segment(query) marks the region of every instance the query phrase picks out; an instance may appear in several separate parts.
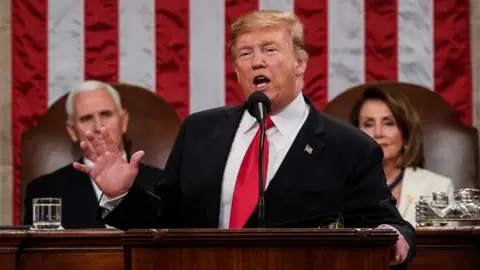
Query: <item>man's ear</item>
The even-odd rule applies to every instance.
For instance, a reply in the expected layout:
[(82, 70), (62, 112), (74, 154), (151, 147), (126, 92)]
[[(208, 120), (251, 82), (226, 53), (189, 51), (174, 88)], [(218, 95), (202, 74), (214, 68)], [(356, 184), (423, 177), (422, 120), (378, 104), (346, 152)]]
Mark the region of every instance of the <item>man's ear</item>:
[(238, 84), (239, 82), (240, 84), (239, 77), (239, 72), (237, 68), (236, 64), (233, 64), (234, 69), (236, 74)]
[(73, 142), (77, 143), (78, 141), (78, 136), (76, 134), (75, 130), (73, 126), (74, 126), (72, 121), (68, 120), (65, 121), (65, 126), (66, 130), (70, 137)]
[(122, 119), (121, 117), (122, 121), (121, 119), (122, 134), (125, 134), (128, 128), (129, 116), (129, 114), (127, 110), (123, 109), (121, 113)]
[(304, 52), (299, 52), (297, 58), (296, 63), (296, 69), (295, 74), (296, 76), (300, 76), (304, 75), (307, 65), (307, 61), (308, 57), (306, 56)]

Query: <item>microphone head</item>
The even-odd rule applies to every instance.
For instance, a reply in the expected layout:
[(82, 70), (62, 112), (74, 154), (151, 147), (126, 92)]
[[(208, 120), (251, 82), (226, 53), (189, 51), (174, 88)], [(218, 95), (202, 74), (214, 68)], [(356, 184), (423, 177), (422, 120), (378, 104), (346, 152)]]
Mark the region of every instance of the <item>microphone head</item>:
[[(263, 92), (259, 91), (254, 92), (248, 96), (246, 103), (247, 108), (249, 113), (258, 120), (262, 119), (263, 117), (261, 116), (265, 116), (269, 114), (271, 109), (271, 103), (269, 99)], [(263, 107), (264, 112), (260, 111), (262, 108)], [(259, 106), (259, 105), (263, 105), (264, 106)]]

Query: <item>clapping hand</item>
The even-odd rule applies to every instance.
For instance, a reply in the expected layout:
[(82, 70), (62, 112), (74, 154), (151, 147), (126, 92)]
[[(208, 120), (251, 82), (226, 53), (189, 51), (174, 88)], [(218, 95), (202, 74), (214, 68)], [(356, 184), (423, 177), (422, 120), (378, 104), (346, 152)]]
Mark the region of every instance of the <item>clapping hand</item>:
[(139, 151), (133, 154), (129, 163), (123, 159), (123, 154), (109, 134), (106, 128), (102, 126), (99, 136), (95, 136), (92, 132), (88, 131), (85, 133), (87, 141), (80, 141), (80, 146), (85, 156), (95, 164), (91, 167), (75, 162), (73, 164), (74, 168), (89, 175), (97, 185), (102, 192), (109, 198), (115, 198), (128, 192), (129, 188), (133, 185), (135, 179), (138, 173), (138, 165), (145, 152)]

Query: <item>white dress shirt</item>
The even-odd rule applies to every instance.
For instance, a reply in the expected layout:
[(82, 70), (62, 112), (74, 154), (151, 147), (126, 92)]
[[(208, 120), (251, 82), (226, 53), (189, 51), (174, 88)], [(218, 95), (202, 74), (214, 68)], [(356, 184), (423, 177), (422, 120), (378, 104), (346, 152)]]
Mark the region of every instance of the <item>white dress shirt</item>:
[[(307, 118), (309, 111), (309, 106), (305, 101), (301, 92), (290, 104), (281, 111), (275, 115), (271, 116), (274, 126), (266, 131), (266, 135), (269, 145), (269, 149), (268, 166), (266, 180), (266, 188), (267, 188), (295, 139), (297, 135)], [(222, 187), (219, 220), (219, 228), (228, 228), (230, 219), (231, 204), (237, 176), (242, 162), (247, 150), (251, 143), (259, 127), (258, 122), (246, 111), (241, 120), (231, 147), (224, 174)]]

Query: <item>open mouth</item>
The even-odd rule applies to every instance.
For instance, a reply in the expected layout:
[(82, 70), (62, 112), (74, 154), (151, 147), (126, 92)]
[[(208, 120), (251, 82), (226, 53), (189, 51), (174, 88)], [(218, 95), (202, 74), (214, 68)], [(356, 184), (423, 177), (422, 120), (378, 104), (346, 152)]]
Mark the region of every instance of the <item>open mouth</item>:
[(267, 77), (263, 75), (257, 75), (259, 76), (255, 76), (254, 80), (253, 78), (253, 83), (255, 90), (262, 91), (262, 90), (266, 90), (270, 82), (270, 79)]

